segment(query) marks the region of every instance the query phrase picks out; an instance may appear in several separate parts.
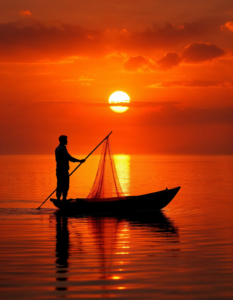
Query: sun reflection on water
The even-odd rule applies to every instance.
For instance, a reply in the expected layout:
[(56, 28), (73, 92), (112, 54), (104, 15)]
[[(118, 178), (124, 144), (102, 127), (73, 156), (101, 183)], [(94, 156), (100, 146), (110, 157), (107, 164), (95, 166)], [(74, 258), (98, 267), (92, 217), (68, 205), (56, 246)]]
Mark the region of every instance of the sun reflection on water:
[(112, 276), (112, 279), (115, 280), (121, 279), (121, 277), (119, 276)]
[(126, 196), (130, 194), (130, 155), (114, 155), (114, 160), (116, 167), (117, 172), (121, 187), (123, 191)]

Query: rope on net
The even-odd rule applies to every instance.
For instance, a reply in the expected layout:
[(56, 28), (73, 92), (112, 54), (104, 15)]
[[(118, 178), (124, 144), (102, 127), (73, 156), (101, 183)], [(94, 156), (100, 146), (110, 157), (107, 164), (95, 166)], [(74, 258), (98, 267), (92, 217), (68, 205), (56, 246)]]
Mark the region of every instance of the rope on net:
[(117, 174), (113, 156), (110, 149), (109, 136), (104, 142), (97, 172), (92, 188), (87, 197), (87, 201), (91, 202), (98, 201), (103, 201), (122, 200), (126, 198), (121, 188)]

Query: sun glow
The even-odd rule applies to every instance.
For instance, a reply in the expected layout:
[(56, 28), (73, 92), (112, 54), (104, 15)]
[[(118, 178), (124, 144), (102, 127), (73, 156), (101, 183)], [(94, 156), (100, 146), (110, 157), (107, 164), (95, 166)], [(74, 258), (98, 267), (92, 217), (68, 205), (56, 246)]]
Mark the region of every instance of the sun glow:
[[(130, 103), (130, 97), (124, 92), (120, 91), (116, 91), (109, 97), (109, 101), (110, 105), (112, 103), (116, 104), (119, 103), (119, 104)], [(122, 113), (128, 110), (129, 108), (128, 106), (124, 106), (118, 105), (120, 106), (116, 105), (118, 106), (110, 106), (110, 107), (113, 111), (118, 113)]]

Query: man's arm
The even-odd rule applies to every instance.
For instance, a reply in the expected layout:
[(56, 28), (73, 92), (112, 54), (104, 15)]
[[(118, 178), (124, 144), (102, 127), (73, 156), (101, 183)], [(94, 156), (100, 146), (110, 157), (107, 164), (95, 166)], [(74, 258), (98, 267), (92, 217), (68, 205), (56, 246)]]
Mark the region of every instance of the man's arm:
[(85, 161), (85, 159), (80, 160), (73, 157), (69, 154), (68, 155), (69, 161), (73, 162), (77, 162), (84, 163)]

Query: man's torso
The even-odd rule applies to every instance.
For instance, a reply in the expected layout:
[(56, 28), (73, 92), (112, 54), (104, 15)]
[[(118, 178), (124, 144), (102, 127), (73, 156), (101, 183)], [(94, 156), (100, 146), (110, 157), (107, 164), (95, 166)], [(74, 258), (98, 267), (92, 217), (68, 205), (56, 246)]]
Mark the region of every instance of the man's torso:
[(68, 171), (69, 169), (69, 155), (67, 150), (65, 146), (61, 145), (59, 145), (55, 150), (55, 156), (57, 164), (57, 171)]

